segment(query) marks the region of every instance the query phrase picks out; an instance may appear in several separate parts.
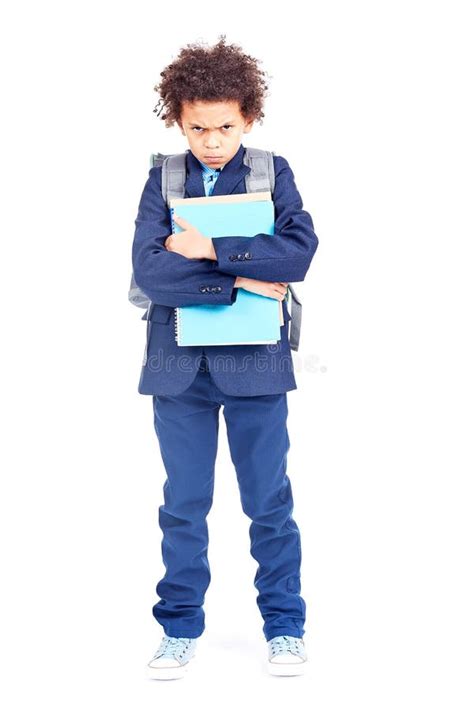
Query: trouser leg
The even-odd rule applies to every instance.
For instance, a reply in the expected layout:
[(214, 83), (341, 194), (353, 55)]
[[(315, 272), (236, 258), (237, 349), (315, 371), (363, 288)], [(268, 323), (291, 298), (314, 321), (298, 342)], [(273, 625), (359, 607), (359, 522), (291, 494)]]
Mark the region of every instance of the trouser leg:
[(153, 606), (153, 615), (169, 636), (184, 637), (199, 637), (205, 628), (204, 599), (211, 577), (207, 555), (208, 545), (208, 529), (206, 519), (212, 505), (214, 485), (214, 472), (218, 438), (219, 404), (209, 399), (209, 374), (198, 371), (195, 381), (185, 392), (177, 396), (153, 396), (154, 423), (167, 476), (163, 489), (164, 504), (159, 507), (159, 524), (162, 531), (162, 557), (167, 572), (157, 585), (156, 592), (161, 599)]
[(236, 469), (243, 511), (252, 521), (249, 529), (251, 554), (259, 564), (254, 581), (258, 591), (257, 604), (264, 620), (263, 631), (267, 641), (276, 635), (304, 636), (306, 605), (300, 594), (301, 542), (299, 529), (292, 516), (293, 502), (291, 483), (286, 471), (287, 465), (287, 454), (290, 444), (286, 423), (288, 411), (286, 393), (282, 394), (250, 397), (236, 397), (225, 395), (224, 413), (231, 456)]

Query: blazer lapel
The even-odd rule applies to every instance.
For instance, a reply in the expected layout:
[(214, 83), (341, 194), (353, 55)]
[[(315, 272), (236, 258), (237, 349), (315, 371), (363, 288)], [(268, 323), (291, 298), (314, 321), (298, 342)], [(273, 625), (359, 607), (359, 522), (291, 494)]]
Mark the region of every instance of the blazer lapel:
[[(246, 166), (243, 162), (244, 146), (241, 144), (236, 154), (229, 162), (225, 164), (214, 186), (212, 195), (223, 195), (235, 193), (238, 185), (250, 171), (250, 167)], [(205, 192), (202, 175), (202, 168), (199, 162), (189, 148), (186, 152), (186, 160), (188, 173), (185, 185), (185, 197), (205, 197)]]

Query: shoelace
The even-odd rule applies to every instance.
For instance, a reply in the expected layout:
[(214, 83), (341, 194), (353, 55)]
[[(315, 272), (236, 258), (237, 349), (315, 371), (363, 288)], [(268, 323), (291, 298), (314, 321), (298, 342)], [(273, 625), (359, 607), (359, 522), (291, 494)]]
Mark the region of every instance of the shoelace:
[(283, 653), (291, 653), (304, 658), (305, 652), (303, 642), (298, 638), (287, 636), (279, 636), (270, 640), (271, 655)]
[(191, 638), (182, 638), (168, 637), (166, 636), (162, 641), (158, 650), (153, 658), (155, 659), (159, 657), (174, 658), (182, 658), (184, 653), (186, 652), (191, 643)]

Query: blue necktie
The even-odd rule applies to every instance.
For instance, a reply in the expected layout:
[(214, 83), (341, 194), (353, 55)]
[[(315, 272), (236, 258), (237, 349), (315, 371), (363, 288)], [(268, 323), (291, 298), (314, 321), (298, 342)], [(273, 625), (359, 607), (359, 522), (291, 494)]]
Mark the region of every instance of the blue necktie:
[(213, 191), (215, 183), (217, 179), (221, 169), (217, 169), (215, 172), (209, 173), (206, 177), (206, 181), (207, 189), (206, 191), (207, 195), (211, 195)]

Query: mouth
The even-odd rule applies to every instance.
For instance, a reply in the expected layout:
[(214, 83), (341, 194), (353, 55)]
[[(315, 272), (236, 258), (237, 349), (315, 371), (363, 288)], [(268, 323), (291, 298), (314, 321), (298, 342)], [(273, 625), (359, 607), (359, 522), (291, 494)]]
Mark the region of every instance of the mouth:
[(222, 156), (205, 156), (205, 159), (208, 160), (222, 160)]

